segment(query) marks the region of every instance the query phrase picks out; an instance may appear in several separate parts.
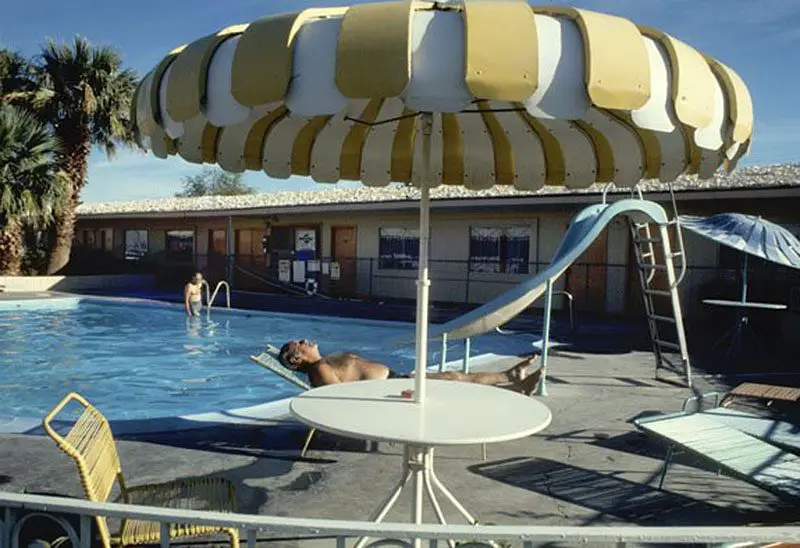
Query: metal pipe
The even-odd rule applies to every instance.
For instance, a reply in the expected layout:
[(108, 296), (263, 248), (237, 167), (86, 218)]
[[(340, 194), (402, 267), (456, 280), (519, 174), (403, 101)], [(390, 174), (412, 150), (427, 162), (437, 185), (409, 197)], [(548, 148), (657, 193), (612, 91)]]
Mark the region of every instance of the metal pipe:
[(541, 370), (542, 372), (537, 394), (543, 396), (547, 396), (546, 379), (546, 371), (548, 356), (550, 329), (553, 289), (553, 279), (548, 279), (546, 287), (546, 295), (544, 309), (544, 323), (543, 328)]

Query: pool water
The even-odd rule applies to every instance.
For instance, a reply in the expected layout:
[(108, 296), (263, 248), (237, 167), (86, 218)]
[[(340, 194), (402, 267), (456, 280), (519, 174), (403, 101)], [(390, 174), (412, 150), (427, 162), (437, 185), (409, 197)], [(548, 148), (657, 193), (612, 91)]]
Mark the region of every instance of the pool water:
[[(322, 352), (352, 351), (406, 373), (414, 368), (414, 345), (392, 348), (385, 342), (404, 334), (414, 334), (410, 324), (240, 311), (214, 310), (209, 317), (188, 318), (179, 306), (89, 298), (0, 302), (0, 418), (42, 418), (68, 391), (80, 392), (112, 420), (171, 417), (252, 406), (296, 394), (299, 389), (251, 362), (247, 356), (261, 352), (267, 342), (278, 346), (292, 338), (308, 338), (318, 342)], [(472, 356), (488, 352), (516, 353), (531, 349), (528, 342), (494, 334), (473, 339)], [(453, 344), (448, 351), (448, 360), (461, 358), (461, 344)], [(440, 358), (438, 344), (433, 342), (429, 359), (432, 364)]]

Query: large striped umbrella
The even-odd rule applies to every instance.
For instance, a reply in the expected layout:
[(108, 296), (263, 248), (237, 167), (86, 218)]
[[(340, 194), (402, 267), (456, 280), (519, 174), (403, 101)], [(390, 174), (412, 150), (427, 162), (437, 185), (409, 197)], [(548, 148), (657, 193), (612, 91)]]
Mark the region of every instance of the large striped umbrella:
[(458, 184), (475, 190), (503, 184), (530, 191), (549, 184), (579, 189), (601, 181), (629, 187), (648, 177), (670, 182), (685, 172), (708, 178), (722, 165), (732, 168), (749, 147), (753, 125), (752, 100), (741, 78), (728, 67), (669, 35), (619, 17), (572, 8), (532, 7), (520, 0), (465, 0), (449, 2), (399, 1), (303, 11), (267, 17), (248, 24), (229, 27), (172, 51), (142, 80), (132, 106), (141, 143), (161, 159), (175, 154), (192, 163), (215, 163), (228, 171), (261, 170), (278, 179), (300, 174), (322, 183), (356, 179), (374, 187), (396, 182), (417, 186), (421, 193), (415, 402), (424, 401), (427, 342), (429, 211), (430, 187)]

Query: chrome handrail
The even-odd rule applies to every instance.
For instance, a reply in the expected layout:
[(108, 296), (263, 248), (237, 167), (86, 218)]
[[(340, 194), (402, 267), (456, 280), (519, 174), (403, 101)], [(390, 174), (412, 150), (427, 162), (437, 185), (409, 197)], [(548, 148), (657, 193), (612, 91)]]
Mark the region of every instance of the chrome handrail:
[[(222, 287), (225, 287), (226, 293), (226, 304), (227, 308), (231, 308), (230, 291), (231, 293), (230, 286), (226, 281), (220, 281), (216, 286), (213, 293), (208, 301), (208, 310), (210, 310), (219, 292)], [(207, 289), (209, 284), (206, 284)]]

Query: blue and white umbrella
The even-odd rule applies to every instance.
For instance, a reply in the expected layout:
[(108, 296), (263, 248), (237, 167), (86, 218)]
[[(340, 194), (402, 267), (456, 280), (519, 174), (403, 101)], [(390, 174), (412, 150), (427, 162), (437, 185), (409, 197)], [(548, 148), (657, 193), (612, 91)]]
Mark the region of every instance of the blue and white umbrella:
[(747, 257), (752, 255), (783, 266), (800, 269), (800, 241), (788, 230), (774, 223), (757, 216), (735, 213), (722, 213), (710, 217), (680, 216), (681, 226), (704, 237), (742, 252), (744, 256), (742, 301), (746, 301), (747, 291)]

